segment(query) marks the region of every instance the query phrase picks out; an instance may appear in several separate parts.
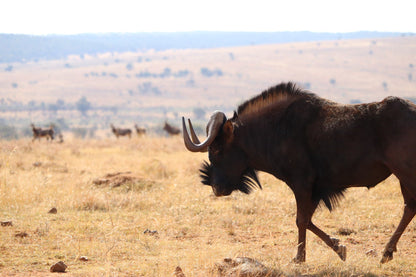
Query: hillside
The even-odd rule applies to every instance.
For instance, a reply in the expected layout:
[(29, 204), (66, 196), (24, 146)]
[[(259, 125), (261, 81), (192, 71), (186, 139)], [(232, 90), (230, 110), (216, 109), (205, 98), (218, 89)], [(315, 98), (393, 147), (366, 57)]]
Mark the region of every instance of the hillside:
[(110, 123), (132, 127), (134, 123), (159, 130), (164, 119), (178, 125), (181, 116), (201, 117), (196, 122), (197, 126), (203, 127), (209, 115), (218, 108), (229, 114), (244, 100), (282, 81), (293, 81), (323, 97), (343, 103), (355, 103), (380, 100), (389, 95), (394, 95), (414, 99), (416, 95), (416, 37), (398, 37), (392, 38), (303, 42), (208, 49), (196, 49), (156, 51), (152, 50), (117, 53), (111, 52), (94, 55), (72, 55), (65, 59), (45, 60), (22, 63), (0, 63), (0, 105), (3, 122), (27, 133), (30, 121), (45, 125), (54, 122), (69, 128), (81, 127), (107, 130)]
[(65, 58), (70, 55), (93, 55), (110, 52), (142, 51), (151, 50), (162, 51), (170, 49), (201, 49), (281, 43), (315, 41), (345, 39), (364, 39), (390, 37), (397, 37), (407, 35), (402, 33), (377, 32), (328, 33), (302, 32), (205, 32), (143, 33), (116, 33), (94, 34), (64, 35), (52, 35), (40, 36), (5, 34), (0, 34), (0, 63), (60, 59)]

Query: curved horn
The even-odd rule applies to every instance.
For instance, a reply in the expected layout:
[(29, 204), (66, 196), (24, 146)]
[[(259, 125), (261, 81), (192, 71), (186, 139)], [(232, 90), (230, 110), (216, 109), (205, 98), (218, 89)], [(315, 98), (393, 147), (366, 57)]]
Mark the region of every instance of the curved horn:
[(188, 150), (192, 152), (206, 152), (209, 145), (213, 142), (222, 126), (226, 120), (225, 114), (221, 112), (215, 112), (211, 117), (207, 125), (207, 137), (205, 141), (201, 143), (198, 143), (199, 141), (195, 134), (191, 124), (190, 123), (191, 134), (194, 140), (194, 142), (190, 139), (188, 131), (186, 126), (184, 117), (182, 117), (183, 136), (185, 145)]

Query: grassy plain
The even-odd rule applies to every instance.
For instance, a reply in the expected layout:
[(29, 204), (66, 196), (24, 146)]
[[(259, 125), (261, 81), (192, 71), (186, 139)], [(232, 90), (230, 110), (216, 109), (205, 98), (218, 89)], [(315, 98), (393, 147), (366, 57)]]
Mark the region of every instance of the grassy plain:
[[(290, 263), (296, 252), (297, 230), (295, 223), (295, 203), (293, 195), (285, 184), (266, 174), (259, 174), (264, 188), (249, 195), (234, 193), (228, 197), (216, 198), (209, 187), (199, 184), (198, 167), (206, 155), (191, 153), (186, 150), (180, 137), (165, 138), (148, 136), (143, 138), (91, 140), (68, 140), (61, 144), (42, 141), (33, 143), (28, 139), (0, 142), (0, 221), (12, 221), (13, 226), (0, 226), (0, 276), (57, 276), (49, 272), (50, 265), (63, 260), (68, 266), (66, 276), (171, 276), (176, 266), (180, 266), (186, 276), (216, 276), (215, 263), (226, 257), (244, 256), (253, 258), (287, 276), (416, 276), (416, 221), (411, 223), (398, 244), (398, 251), (391, 262), (380, 266), (379, 261), (385, 244), (399, 222), (403, 206), (398, 182), (393, 176), (371, 190), (359, 188), (349, 190), (340, 207), (331, 213), (322, 207), (315, 215), (314, 221), (332, 236), (338, 237), (347, 247), (347, 261), (343, 263), (331, 249), (309, 232), (307, 239), (307, 263), (300, 265)], [(94, 180), (110, 173), (128, 171), (139, 179), (114, 187), (94, 184)], [(352, 230), (351, 235), (339, 235), (341, 228)], [(87, 256), (90, 261), (79, 261), (80, 256)], [(56, 214), (47, 213), (53, 207), (57, 208)], [(24, 232), (28, 235), (24, 237), (15, 236)]]

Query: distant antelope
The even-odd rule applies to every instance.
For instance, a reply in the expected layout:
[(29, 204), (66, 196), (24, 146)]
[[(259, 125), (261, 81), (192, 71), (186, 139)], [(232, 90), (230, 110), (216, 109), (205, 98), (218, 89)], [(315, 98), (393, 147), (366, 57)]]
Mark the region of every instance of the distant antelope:
[(125, 129), (119, 128), (115, 128), (113, 124), (109, 125), (111, 126), (112, 131), (118, 139), (120, 135), (121, 136), (129, 136), (127, 137), (131, 138), (131, 133), (132, 133), (131, 129)]
[(165, 130), (168, 134), (172, 135), (176, 135), (180, 133), (180, 129), (176, 127), (172, 126), (165, 121), (165, 126), (164, 124), (163, 130)]
[(57, 142), (62, 143), (64, 142), (63, 135), (61, 133), (58, 135), (59, 141)]
[(33, 123), (31, 124), (33, 135), (32, 142), (36, 139), (40, 140), (41, 137), (45, 137), (48, 141), (49, 139), (53, 140), (54, 138), (54, 134), (53, 125), (50, 125), (50, 127), (46, 129), (38, 128), (37, 129)]
[(136, 123), (134, 126), (136, 130), (136, 132), (138, 136), (145, 135), (146, 133), (146, 129), (138, 127)]

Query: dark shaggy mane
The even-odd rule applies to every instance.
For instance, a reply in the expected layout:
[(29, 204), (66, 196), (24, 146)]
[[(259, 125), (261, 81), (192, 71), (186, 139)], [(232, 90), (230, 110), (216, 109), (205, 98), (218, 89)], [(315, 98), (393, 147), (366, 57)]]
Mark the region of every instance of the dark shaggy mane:
[(239, 116), (246, 114), (256, 113), (262, 109), (278, 103), (285, 102), (290, 103), (297, 99), (301, 97), (317, 97), (316, 95), (300, 88), (295, 84), (291, 82), (286, 83), (282, 83), (268, 89), (264, 91), (260, 94), (245, 102), (238, 107), (237, 113)]

